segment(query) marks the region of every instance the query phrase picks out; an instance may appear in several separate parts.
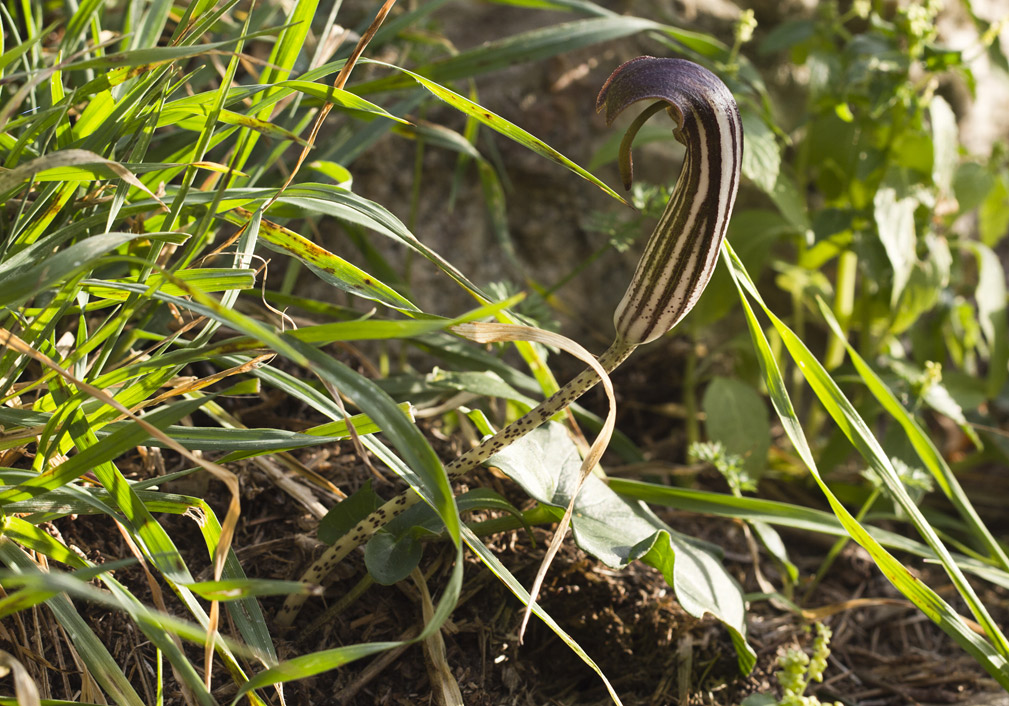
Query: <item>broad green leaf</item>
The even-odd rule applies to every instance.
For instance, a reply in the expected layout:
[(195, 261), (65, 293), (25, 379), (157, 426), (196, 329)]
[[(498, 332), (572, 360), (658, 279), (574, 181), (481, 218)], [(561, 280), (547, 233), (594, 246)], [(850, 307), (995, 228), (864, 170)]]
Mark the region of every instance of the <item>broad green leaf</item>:
[[(969, 161), (958, 164), (952, 184), (953, 193), (958, 203), (960, 213), (968, 213), (979, 207), (991, 191), (995, 184), (997, 178), (987, 166), (974, 162)], [(991, 246), (986, 237), (988, 231), (983, 224), (979, 221), (979, 228), (982, 232), (982, 240)], [(1006, 215), (1006, 228), (1009, 228), (1009, 215)]]
[(365, 562), (369, 573), (377, 583), (384, 585), (392, 585), (406, 578), (420, 562), (423, 550), (416, 530), (411, 530), (401, 535), (396, 535), (383, 529), (375, 533), (365, 546)]
[(742, 173), (767, 194), (773, 193), (781, 167), (781, 153), (774, 133), (759, 115), (744, 105), (741, 114), (745, 138), (742, 162)]
[(702, 399), (702, 408), (706, 415), (705, 428), (710, 439), (721, 442), (727, 452), (742, 457), (744, 468), (751, 477), (759, 478), (766, 468), (771, 432), (764, 400), (752, 387), (740, 381), (716, 376), (708, 386)]
[(978, 216), (979, 220), (978, 226), (982, 242), (989, 247), (996, 247), (1009, 232), (1009, 210), (1004, 205), (1009, 202), (1009, 172), (1004, 171), (995, 179), (994, 183), (981, 203)]
[(934, 95), (929, 105), (933, 148), (932, 180), (939, 192), (939, 196), (947, 198), (953, 196), (953, 179), (959, 159), (959, 138), (956, 117), (948, 103), (940, 95)]
[(978, 321), (989, 348), (989, 370), (987, 382), (987, 394), (991, 397), (997, 396), (1009, 377), (1009, 300), (1007, 300), (1006, 273), (1002, 262), (992, 249), (981, 243), (968, 241), (963, 245), (975, 255), (978, 267), (978, 280), (975, 292)]
[[(444, 529), (444, 525), (429, 505), (416, 504), (392, 520), (369, 540), (365, 552), (365, 562), (369, 572), (378, 584), (390, 585), (406, 579), (419, 564), (423, 553), (422, 538), (440, 534)], [(457, 497), (456, 503), (460, 513), (481, 509), (489, 509), (506, 512), (516, 519), (531, 533), (531, 529), (522, 513), (497, 493), (487, 488), (476, 488)], [(341, 518), (341, 526), (350, 520)], [(352, 523), (343, 533), (352, 528)]]
[(874, 196), (874, 216), (880, 240), (885, 250), (893, 272), (893, 281), (890, 300), (894, 307), (909, 280), (916, 261), (915, 247), (916, 239), (914, 212), (917, 202), (913, 197), (899, 193), (897, 187), (890, 185), (882, 185)]
[(318, 539), (327, 544), (331, 544), (351, 530), (358, 523), (383, 504), (382, 500), (372, 489), (370, 478), (361, 488), (337, 504), (320, 520), (317, 531)]
[(940, 382), (929, 383), (922, 397), (924, 403), (934, 410), (954, 421), (977, 448), (982, 449), (982, 444), (976, 432), (967, 420), (961, 407), (951, 395), (946, 387)]
[(783, 216), (799, 233), (804, 234), (811, 228), (804, 198), (799, 192), (794, 182), (783, 171), (778, 173), (774, 188), (769, 195)]
[(815, 35), (817, 27), (815, 21), (808, 19), (788, 20), (774, 26), (762, 40), (759, 46), (759, 54), (765, 55), (791, 48), (810, 39)]
[[(571, 524), (577, 545), (611, 567), (622, 567), (638, 558), (660, 570), (686, 610), (697, 618), (709, 612), (727, 626), (736, 647), (740, 670), (747, 674), (756, 662), (756, 655), (746, 642), (745, 608), (740, 587), (706, 546), (669, 528), (643, 504), (620, 497), (593, 474), (585, 480), (575, 504)], [(537, 501), (553, 507), (566, 509), (579, 480), (581, 461), (577, 448), (562, 425), (551, 423), (526, 435), (488, 460), (487, 464), (500, 468)]]

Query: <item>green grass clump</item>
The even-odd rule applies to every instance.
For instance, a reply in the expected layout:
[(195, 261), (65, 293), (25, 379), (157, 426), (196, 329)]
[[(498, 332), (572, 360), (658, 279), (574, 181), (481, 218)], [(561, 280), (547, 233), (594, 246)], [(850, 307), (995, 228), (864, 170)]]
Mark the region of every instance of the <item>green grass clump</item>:
[[(827, 534), (864, 545), (886, 578), (1008, 689), (1009, 643), (967, 576), (1009, 589), (1009, 562), (953, 471), (1006, 461), (1005, 439), (995, 432), (1009, 400), (1009, 342), (1003, 265), (995, 254), (1006, 233), (1007, 150), (982, 157), (964, 154), (953, 109), (936, 87), (951, 74), (971, 80), (968, 52), (942, 48), (932, 30), (936, 5), (899, 11), (876, 2), (821, 3), (816, 15), (764, 29), (745, 16), (732, 43), (580, 0), (547, 3), (540, 28), (457, 49), (440, 31), (450, 7), (441, 0), (363, 10), (318, 2), (6, 0), (0, 5), (0, 540), (0, 615), (9, 634), (28, 635), (44, 620), (64, 642), (37, 662), (0, 653), (24, 704), (32, 692), (89, 703), (150, 704), (185, 694), (186, 703), (275, 702), (284, 685), (398, 647), (400, 642), (352, 643), (281, 659), (272, 609), (288, 596), (318, 593), (292, 575), (266, 581), (232, 549), (242, 513), (240, 478), (252, 467), (273, 478), (321, 523), (319, 535), (333, 540), (381, 501), (370, 488), (339, 503), (340, 488), (299, 464), (297, 450), (343, 441), (404, 480), (424, 501), (370, 545), (365, 557), (376, 580), (413, 579), (423, 599), (415, 637), (438, 661), (440, 630), (464, 591), (464, 555), (473, 555), (524, 602), (529, 593), (482, 540), (485, 532), (558, 521), (582, 461), (565, 429), (551, 424), (495, 459), (531, 500), (521, 509), (487, 489), (456, 497), (420, 418), (431, 407), (443, 428), (492, 433), (557, 389), (555, 357), (542, 345), (515, 341), (516, 356), (459, 340), (451, 328), (479, 320), (533, 323), (538, 311), (502, 291), (536, 290), (544, 302), (590, 264), (574, 259), (559, 282), (478, 283), (424, 241), (424, 224), (395, 214), (418, 213), (419, 190), (382, 204), (355, 191), (355, 175), (375, 168), (375, 146), (392, 140), (422, 162), (425, 150), (444, 150), (455, 163), (445, 187), (479, 184), (491, 239), (504, 257), (520, 258), (509, 233), (509, 189), (495, 140), (508, 139), (538, 155), (555, 179), (591, 182), (602, 210), (623, 200), (603, 180), (510, 120), (483, 95), (498, 70), (637, 38), (655, 55), (684, 55), (722, 76), (740, 104), (746, 137), (743, 193), (713, 286), (675, 333), (693, 341), (684, 365), (687, 442), (733, 478), (730, 494), (626, 478), (587, 478), (582, 498), (600, 512), (572, 519), (581, 547), (614, 567), (639, 559), (657, 568), (690, 613), (716, 615), (728, 629), (744, 672), (756, 657), (746, 641), (746, 599), (714, 549), (667, 527), (642, 501), (745, 522), (783, 569), (775, 605), (789, 605), (802, 582), (775, 527)], [(776, 105), (756, 58), (808, 68), (799, 107)], [(452, 312), (419, 302), (410, 279), (413, 260), (431, 262), (443, 295), (462, 292), (473, 309)], [(122, 540), (122, 553), (102, 563), (59, 533), (85, 521)], [(135, 627), (138, 670), (98, 634), (92, 606)], [(815, 483), (830, 511), (761, 499), (761, 482)], [(241, 413), (262, 399), (311, 419), (300, 428), (245, 428)], [(638, 223), (603, 213), (585, 221), (613, 237), (591, 257), (616, 264)], [(927, 431), (938, 414), (962, 429), (969, 451), (952, 467)], [(432, 598), (415, 570), (435, 537), (450, 568)], [(532, 609), (598, 674), (615, 703), (620, 697), (595, 662), (542, 607)], [(921, 558), (941, 565), (971, 621), (947, 602), (944, 581), (914, 574)], [(673, 184), (641, 187), (631, 198), (646, 214), (659, 213)], [(1000, 63), (996, 28), (977, 18), (980, 49)], [(645, 458), (625, 428), (612, 445), (625, 463)], [(417, 350), (437, 359), (441, 372), (429, 375), (410, 366)], [(180, 492), (178, 481), (208, 473), (211, 490)], [(617, 143), (600, 147), (593, 168), (615, 160)], [(576, 405), (573, 415), (590, 430), (602, 422)], [(645, 125), (638, 141), (674, 139)], [(935, 492), (905, 482), (927, 472)], [(459, 513), (492, 509), (484, 524)], [(876, 485), (849, 470), (869, 467)], [(809, 673), (792, 690), (802, 699)]]

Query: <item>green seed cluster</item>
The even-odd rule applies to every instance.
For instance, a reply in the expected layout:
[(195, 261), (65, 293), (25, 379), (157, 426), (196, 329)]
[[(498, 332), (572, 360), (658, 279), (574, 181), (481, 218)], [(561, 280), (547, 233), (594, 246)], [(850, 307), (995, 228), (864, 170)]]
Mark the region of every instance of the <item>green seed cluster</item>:
[(824, 704), (815, 696), (803, 694), (811, 682), (822, 682), (830, 652), (829, 643), (831, 636), (831, 629), (822, 623), (816, 623), (817, 634), (814, 640), (812, 656), (799, 649), (789, 649), (779, 660), (780, 671), (775, 672), (784, 693), (777, 706), (843, 706), (838, 702)]

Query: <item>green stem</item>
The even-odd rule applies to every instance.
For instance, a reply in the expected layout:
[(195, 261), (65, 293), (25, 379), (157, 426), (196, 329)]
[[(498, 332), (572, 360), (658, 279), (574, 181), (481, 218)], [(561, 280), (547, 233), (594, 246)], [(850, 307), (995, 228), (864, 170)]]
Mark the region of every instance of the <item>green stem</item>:
[[(847, 250), (839, 256), (836, 275), (835, 296), (833, 312), (844, 334), (844, 339), (848, 338), (854, 306), (858, 260), (857, 254), (851, 250)], [(844, 340), (839, 337), (833, 336), (830, 340), (825, 358), (825, 366), (829, 371), (837, 368), (843, 361), (845, 351)]]
[(698, 416), (699, 412), (697, 396), (697, 371), (698, 363), (697, 346), (695, 342), (690, 348), (684, 368), (684, 382), (683, 401), (685, 409), (685, 426), (687, 442), (687, 447), (700, 440), (700, 430)]
[[(844, 337), (832, 336), (829, 340), (824, 362), (825, 368), (831, 372), (841, 365), (845, 356), (845, 343), (848, 339), (854, 307), (858, 261), (858, 255), (853, 250), (846, 250), (838, 258), (833, 312), (841, 327)], [(807, 427), (809, 437), (813, 439), (817, 438), (826, 420), (826, 413), (820, 405), (814, 405), (810, 410)]]

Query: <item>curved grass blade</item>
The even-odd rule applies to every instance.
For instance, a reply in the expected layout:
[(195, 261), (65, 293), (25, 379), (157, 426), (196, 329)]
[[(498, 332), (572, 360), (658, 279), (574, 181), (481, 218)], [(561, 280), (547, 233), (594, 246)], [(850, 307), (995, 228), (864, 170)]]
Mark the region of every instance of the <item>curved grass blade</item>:
[[(296, 257), (325, 282), (351, 294), (375, 301), (405, 313), (416, 313), (420, 311), (412, 302), (378, 279), (297, 233), (280, 225), (263, 219), (260, 224), (259, 238), (272, 250)], [(233, 222), (246, 223), (251, 215), (248, 211), (239, 208), (234, 210), (236, 217), (227, 219)]]
[(1004, 571), (1009, 572), (1009, 558), (998, 541), (994, 538), (977, 513), (953, 472), (930, 438), (877, 374), (849, 343), (830, 309), (818, 297), (817, 301), (821, 312), (834, 334), (842, 341), (856, 370), (869, 390), (889, 415), (899, 423), (923, 464), (930, 472), (943, 492), (960, 514), (969, 529), (987, 550), (992, 559), (998, 563)]
[(167, 209), (157, 196), (153, 193), (128, 169), (118, 162), (104, 158), (90, 151), (81, 149), (62, 149), (37, 158), (0, 174), (0, 193), (4, 193), (33, 178), (37, 181), (90, 181), (96, 178), (121, 178), (132, 186), (139, 189)]
[[(655, 484), (642, 481), (611, 477), (608, 482), (612, 490), (620, 494), (654, 504), (662, 505), (693, 513), (740, 519), (750, 522), (763, 523), (833, 536), (849, 538), (848, 532), (834, 514), (788, 503), (753, 497), (737, 497), (727, 494)], [(922, 543), (894, 532), (865, 524), (864, 529), (882, 546), (931, 560), (937, 560), (935, 553)], [(964, 555), (954, 555), (955, 560), (964, 570), (996, 585), (1009, 589), (1009, 575), (988, 563)]]
[[(797, 360), (800, 370), (814, 369), (819, 393), (832, 384), (826, 382), (827, 374), (791, 331), (765, 307), (742, 265), (735, 256), (730, 245), (725, 241), (722, 254), (736, 285), (772, 403), (790, 440), (824, 494), (836, 515), (851, 537), (868, 551), (885, 576), (912, 602), (968, 652), (1005, 688), (1009, 689), (1009, 663), (993, 645), (970, 629), (961, 617), (934, 591), (914, 576), (869, 534), (836, 497), (821, 477), (793, 407), (776, 361), (761, 327), (749, 305), (747, 293), (760, 303)], [(852, 409), (849, 416), (841, 412), (839, 422), (845, 430), (858, 429), (857, 416)], [(838, 390), (824, 401), (826, 405), (840, 412), (843, 397)], [(860, 438), (861, 444), (870, 445), (866, 440)], [(936, 552), (942, 557), (945, 549)], [(899, 488), (895, 494), (899, 495), (903, 489)]]
[(599, 179), (556, 150), (526, 131), (471, 100), (417, 73), (384, 62), (372, 61), (368, 63), (379, 64), (403, 73), (444, 102), (537, 154), (563, 166), (597, 187), (609, 196), (625, 204), (626, 200)]

